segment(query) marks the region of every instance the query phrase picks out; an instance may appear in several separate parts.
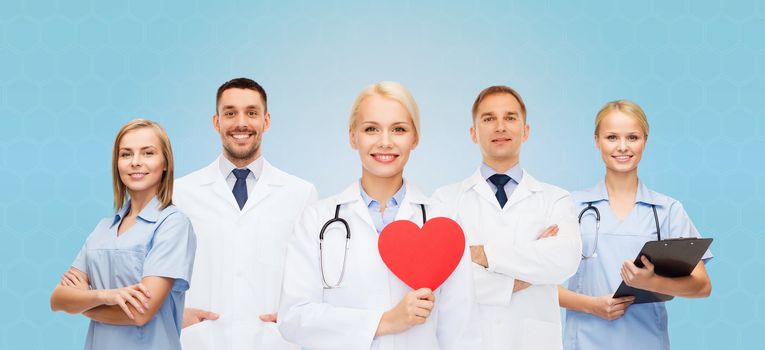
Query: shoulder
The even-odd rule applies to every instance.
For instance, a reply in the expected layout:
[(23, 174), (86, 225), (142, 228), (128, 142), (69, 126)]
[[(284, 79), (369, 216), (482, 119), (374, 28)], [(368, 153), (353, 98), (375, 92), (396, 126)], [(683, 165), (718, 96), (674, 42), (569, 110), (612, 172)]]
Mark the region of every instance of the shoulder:
[(308, 192), (315, 191), (315, 186), (311, 183), (299, 177), (286, 172), (274, 166), (269, 164), (272, 176), (276, 177), (281, 182), (288, 188), (294, 191), (301, 192)]
[(174, 180), (174, 190), (185, 189), (199, 183), (205, 178), (206, 178), (209, 171), (209, 166), (206, 166), (186, 175)]
[(538, 180), (532, 176), (527, 172), (524, 171), (524, 179), (521, 181), (529, 181), (529, 187), (531, 188), (535, 187), (539, 190), (546, 196), (557, 199), (566, 197), (570, 197), (571, 195), (568, 191), (558, 186), (554, 185), (544, 182)]
[(187, 215), (180, 211), (177, 206), (172, 204), (167, 207), (161, 210), (159, 217), (157, 221), (159, 226), (169, 226), (182, 228), (186, 229), (191, 227), (191, 222)]
[(440, 202), (454, 201), (459, 197), (460, 193), (464, 191), (470, 178), (468, 178), (457, 182), (443, 186), (435, 190), (432, 196), (433, 201)]

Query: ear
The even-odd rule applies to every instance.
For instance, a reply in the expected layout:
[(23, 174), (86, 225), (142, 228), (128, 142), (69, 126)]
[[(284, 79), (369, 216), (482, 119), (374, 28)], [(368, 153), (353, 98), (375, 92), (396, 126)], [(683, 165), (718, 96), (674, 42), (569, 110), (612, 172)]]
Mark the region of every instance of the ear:
[(598, 136), (596, 133), (594, 136), (594, 141), (595, 147), (599, 150), (600, 150), (600, 146), (598, 140)]
[(213, 126), (215, 131), (219, 133), (220, 132), (219, 117), (216, 112), (216, 114), (212, 116), (212, 120)]
[(475, 129), (475, 126), (474, 126), (469, 129), (472, 141), (474, 144), (478, 144), (478, 140), (477, 133)]
[(264, 127), (263, 132), (266, 132), (270, 127), (270, 113), (268, 112), (267, 111), (264, 117)]
[(526, 123), (524, 123), (523, 131), (523, 135), (522, 140), (524, 142), (528, 139), (530, 131), (530, 125)]
[(354, 131), (353, 130), (349, 130), (349, 142), (353, 150), (358, 150), (358, 148), (356, 142), (356, 135)]

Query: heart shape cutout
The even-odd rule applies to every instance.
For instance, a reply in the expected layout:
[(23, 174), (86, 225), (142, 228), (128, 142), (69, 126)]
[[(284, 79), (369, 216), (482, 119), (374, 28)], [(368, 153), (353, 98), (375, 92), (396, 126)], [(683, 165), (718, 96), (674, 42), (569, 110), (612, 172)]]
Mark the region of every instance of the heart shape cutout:
[(434, 291), (448, 278), (458, 265), (464, 253), (465, 245), (465, 236), (459, 224), (453, 220), (443, 217), (437, 217), (429, 220), (421, 228), (411, 221), (405, 220), (397, 220), (387, 225), (380, 234), (378, 240), (378, 248), (381, 258), (390, 270), (402, 281), (413, 289), (428, 288)]

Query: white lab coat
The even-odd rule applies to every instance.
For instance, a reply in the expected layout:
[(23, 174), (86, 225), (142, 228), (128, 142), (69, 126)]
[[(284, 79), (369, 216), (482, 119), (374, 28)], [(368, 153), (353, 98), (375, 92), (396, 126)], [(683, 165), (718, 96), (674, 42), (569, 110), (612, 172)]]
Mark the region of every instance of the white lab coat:
[[(562, 348), (560, 312), (556, 285), (561, 283), (576, 272), (580, 260), (581, 244), (579, 228), (574, 211), (574, 205), (568, 192), (554, 186), (537, 181), (524, 170), (523, 178), (508, 200), (504, 208), (500, 207), (493, 191), (481, 175), (479, 170), (464, 181), (438, 189), (433, 197), (436, 202), (443, 204), (448, 214), (459, 223), (465, 232), (469, 245), (483, 245), (489, 264), (488, 269), (471, 262), (474, 279), (484, 345), (483, 349), (553, 350)], [(557, 237), (537, 239), (544, 230), (553, 223), (559, 226)], [(530, 282), (532, 286), (513, 294), (514, 279)]]
[[(387, 269), (378, 252), (378, 234), (360, 193), (359, 183), (355, 182), (340, 194), (321, 201), (307, 209), (296, 228), (296, 232), (288, 248), (282, 298), (279, 315), (279, 328), (284, 338), (308, 349), (480, 349), (480, 333), (474, 320), (476, 313), (469, 264), (469, 257), (466, 253), (457, 268), (447, 281), (435, 291), (435, 308), (425, 323), (398, 334), (374, 337), (382, 314), (397, 305), (411, 289)], [(340, 209), (339, 216), (348, 222), (351, 232), (345, 275), (339, 288), (324, 290), (321, 276), (318, 238), (320, 230), (326, 221), (334, 217), (335, 209), (339, 203)], [(342, 224), (334, 224), (326, 230), (324, 241), (324, 261), (329, 284), (336, 284), (342, 267), (346, 235)], [(425, 204), (428, 219), (438, 216), (427, 198), (407, 183), (406, 192), (396, 216), (396, 220), (409, 219), (421, 227), (423, 218), (420, 204)]]
[(189, 217), (196, 233), (198, 242), (190, 290), (186, 294), (185, 307), (209, 310), (220, 314), (219, 320), (202, 322), (183, 329), (181, 334), (182, 348), (196, 350), (219, 349), (297, 349), (295, 345), (289, 344), (282, 339), (274, 323), (266, 323), (259, 320), (259, 315), (277, 312), (286, 246), (296, 221), (304, 208), (316, 200), (317, 194), (313, 185), (274, 167), (264, 160), (262, 174), (249, 194), (245, 205), (241, 211), (220, 170), (220, 157), (211, 164), (176, 181), (173, 200), (177, 207)]

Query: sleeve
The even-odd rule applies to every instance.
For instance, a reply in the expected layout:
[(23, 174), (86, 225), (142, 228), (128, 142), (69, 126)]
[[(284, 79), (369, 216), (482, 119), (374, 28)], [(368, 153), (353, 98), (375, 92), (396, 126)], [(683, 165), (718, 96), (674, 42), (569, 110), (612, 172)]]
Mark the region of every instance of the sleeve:
[(196, 237), (190, 222), (186, 216), (179, 212), (174, 212), (161, 221), (155, 230), (151, 246), (144, 262), (142, 277), (155, 276), (171, 278), (175, 279), (172, 290), (181, 292), (189, 289), (194, 260), (196, 247)]
[(382, 313), (378, 311), (334, 306), (323, 302), (323, 287), (319, 262), (318, 232), (322, 223), (318, 220), (315, 207), (309, 207), (296, 226), (294, 234), (287, 249), (287, 253), (278, 323), (279, 329), (284, 339), (305, 348), (326, 349), (367, 349), (371, 347)]
[[(474, 284), (474, 296), (476, 301), (481, 304), (490, 305), (509, 305), (515, 282), (515, 279), (511, 276), (490, 272), (481, 266), (472, 262), (469, 253), (469, 247), (467, 247), (467, 262), (466, 264), (472, 278), (471, 284)], [(457, 207), (456, 198), (450, 199), (443, 187), (436, 191), (431, 198), (436, 208), (447, 217), (459, 222), (456, 207)], [(466, 238), (474, 236), (465, 232)], [(472, 245), (470, 241), (466, 240), (467, 246)], [(466, 227), (462, 227), (464, 231)]]
[[(700, 234), (685, 210), (682, 204), (678, 201), (674, 201), (669, 205), (667, 217), (667, 227), (662, 227), (663, 232), (668, 232), (669, 238), (701, 238)], [(713, 253), (708, 249), (702, 257), (702, 259), (706, 265), (713, 257)]]
[(574, 204), (569, 194), (567, 193), (553, 201), (548, 224), (557, 224), (559, 228), (557, 236), (513, 245), (485, 245), (484, 249), (489, 265), (487, 270), (516, 278), (532, 284), (561, 284), (576, 272), (581, 259), (581, 242), (580, 231), (574, 211)]
[(87, 254), (88, 244), (92, 236), (102, 228), (102, 226), (106, 224), (107, 219), (105, 219), (100, 221), (86, 239), (78, 254), (75, 259), (72, 263), (71, 266), (83, 272), (88, 273), (87, 268)]
[(471, 264), (469, 251), (467, 248), (456, 270), (440, 288), (439, 299), (436, 300), (436, 307), (439, 308), (437, 334), (440, 349), (483, 349), (481, 342), (481, 333), (478, 320), (478, 311), (475, 299), (472, 274), (470, 268)]

